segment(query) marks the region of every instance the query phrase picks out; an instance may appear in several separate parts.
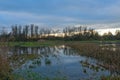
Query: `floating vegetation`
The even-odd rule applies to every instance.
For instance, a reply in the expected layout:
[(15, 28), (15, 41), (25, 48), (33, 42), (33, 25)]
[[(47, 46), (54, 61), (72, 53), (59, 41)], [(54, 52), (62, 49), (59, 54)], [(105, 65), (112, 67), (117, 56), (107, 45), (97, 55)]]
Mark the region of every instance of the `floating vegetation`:
[(51, 61), (47, 58), (45, 58), (45, 63), (46, 65), (50, 65), (51, 63)]
[(83, 72), (86, 73), (87, 73), (86, 69), (83, 69)]
[(29, 68), (35, 68), (37, 66), (33, 65), (29, 65)]
[(41, 64), (41, 60), (35, 60), (31, 63), (34, 64), (40, 65)]
[[(82, 66), (93, 70), (97, 72), (101, 71), (99, 70), (104, 71), (104, 68), (96, 64), (90, 64), (89, 62), (85, 61), (81, 61), (79, 62), (83, 65)], [(86, 70), (84, 68), (83, 72), (86, 73)]]
[(29, 68), (35, 68), (39, 65), (41, 64), (41, 60), (35, 60), (37, 59), (33, 60), (32, 64), (29, 65)]

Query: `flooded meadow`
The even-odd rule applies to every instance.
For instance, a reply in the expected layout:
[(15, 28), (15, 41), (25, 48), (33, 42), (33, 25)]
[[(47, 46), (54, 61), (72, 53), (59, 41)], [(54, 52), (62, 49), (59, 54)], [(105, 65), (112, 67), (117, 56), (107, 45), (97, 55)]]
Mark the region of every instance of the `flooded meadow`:
[[(99, 59), (101, 55), (99, 55), (99, 57), (95, 54), (91, 55), (93, 52), (98, 54), (97, 47), (102, 47), (98, 50), (100, 50), (102, 54), (102, 51), (106, 52), (107, 49), (107, 52), (111, 52), (111, 51), (116, 52), (118, 50), (118, 46), (116, 49), (114, 45), (111, 45), (113, 46), (106, 44), (102, 44), (96, 47), (96, 45), (91, 44), (81, 44), (80, 46), (79, 44), (79, 49), (76, 48), (70, 45), (51, 46), (32, 47), (13, 47), (9, 48), (7, 52), (7, 56), (9, 60), (10, 67), (12, 68), (12, 74), (15, 74), (14, 80), (19, 78), (25, 80), (41, 80), (45, 79), (46, 80), (48, 79), (53, 80), (51, 79), (60, 80), (75, 80), (98, 79), (96, 80), (101, 79), (102, 76), (119, 76), (119, 62), (117, 63), (118, 65), (110, 65), (108, 61), (108, 64), (107, 61)], [(89, 49), (91, 46), (92, 45), (92, 47), (93, 48)], [(104, 55), (103, 58), (105, 58)], [(108, 53), (110, 54), (112, 53)], [(95, 55), (97, 56), (94, 56)]]

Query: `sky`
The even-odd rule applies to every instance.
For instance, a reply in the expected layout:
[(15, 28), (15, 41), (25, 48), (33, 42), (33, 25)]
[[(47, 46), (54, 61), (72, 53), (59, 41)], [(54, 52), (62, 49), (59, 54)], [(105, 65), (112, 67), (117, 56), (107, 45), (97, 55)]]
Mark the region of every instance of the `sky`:
[(45, 25), (43, 24), (50, 25), (59, 25), (76, 24), (94, 24), (119, 23), (120, 21), (120, 0), (0, 0), (0, 25), (5, 25), (9, 26), (15, 24), (19, 24), (23, 25), (26, 24), (30, 24)]

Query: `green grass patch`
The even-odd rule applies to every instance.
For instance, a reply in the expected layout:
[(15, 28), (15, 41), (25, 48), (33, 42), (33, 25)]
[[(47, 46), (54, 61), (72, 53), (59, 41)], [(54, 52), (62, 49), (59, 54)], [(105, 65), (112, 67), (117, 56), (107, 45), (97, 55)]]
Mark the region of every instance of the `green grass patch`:
[(33, 47), (46, 46), (50, 46), (59, 45), (63, 44), (63, 41), (42, 41), (38, 42), (0, 42), (0, 46), (4, 46), (2, 45), (6, 46), (10, 46), (10, 47), (14, 46), (27, 47)]
[(113, 41), (100, 41), (96, 40), (88, 41), (65, 41), (55, 40), (49, 41), (51, 40), (47, 40), (43, 41), (40, 41), (36, 42), (38, 41), (34, 42), (36, 41), (32, 42), (0, 42), (0, 46), (11, 46), (9, 47), (14, 46), (27, 47), (34, 47), (45, 46), (49, 46), (62, 45), (68, 43), (69, 44), (82, 43), (98, 43), (96, 44), (104, 43), (120, 43), (120, 41), (119, 40)]

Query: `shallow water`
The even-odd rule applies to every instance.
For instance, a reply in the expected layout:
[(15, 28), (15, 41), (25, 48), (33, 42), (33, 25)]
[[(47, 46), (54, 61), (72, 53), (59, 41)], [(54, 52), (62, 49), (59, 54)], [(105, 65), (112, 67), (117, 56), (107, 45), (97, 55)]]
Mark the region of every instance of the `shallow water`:
[(98, 65), (100, 63), (102, 63), (93, 58), (88, 57), (79, 55), (79, 53), (73, 49), (69, 47), (67, 47), (63, 45), (59, 46), (49, 47), (14, 47), (9, 50), (9, 56), (11, 60), (11, 65), (14, 71), (14, 73), (18, 73), (18, 75), (21, 71), (24, 75), (24, 71), (27, 70), (29, 70), (33, 72), (35, 72), (43, 76), (52, 78), (53, 77), (64, 77), (68, 79), (68, 80), (72, 80), (89, 79), (97, 79), (104, 75), (104, 76), (108, 76), (111, 75), (111, 72)]

